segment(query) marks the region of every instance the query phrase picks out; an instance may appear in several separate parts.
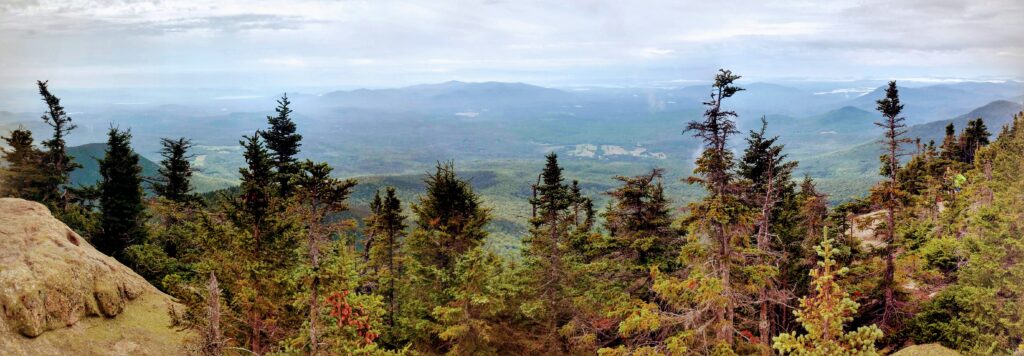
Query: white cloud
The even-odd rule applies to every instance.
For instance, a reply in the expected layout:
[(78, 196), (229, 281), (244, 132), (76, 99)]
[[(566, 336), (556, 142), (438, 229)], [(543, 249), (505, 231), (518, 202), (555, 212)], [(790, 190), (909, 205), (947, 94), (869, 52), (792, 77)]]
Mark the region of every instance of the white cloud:
[(1017, 31), (1024, 16), (1024, 2), (1017, 0), (912, 0), (770, 1), (742, 0), (718, 3), (647, 0), (631, 2), (546, 2), (437, 1), (421, 2), (292, 0), (286, 6), (272, 0), (177, 1), (99, 0), (17, 0), (0, 3), (0, 77), (0, 81), (32, 83), (30, 79), (75, 73), (71, 81), (80, 85), (99, 82), (134, 86), (165, 76), (199, 85), (242, 84), (391, 85), (457, 79), (530, 81), (558, 85), (640, 85), (683, 77), (704, 80), (717, 68), (730, 67), (748, 78), (797, 77), (1024, 77), (1024, 31)]
[(671, 49), (660, 48), (656, 48), (650, 47), (652, 48), (644, 48), (639, 51), (640, 56), (650, 58), (662, 57), (670, 55), (674, 53), (675, 51)]

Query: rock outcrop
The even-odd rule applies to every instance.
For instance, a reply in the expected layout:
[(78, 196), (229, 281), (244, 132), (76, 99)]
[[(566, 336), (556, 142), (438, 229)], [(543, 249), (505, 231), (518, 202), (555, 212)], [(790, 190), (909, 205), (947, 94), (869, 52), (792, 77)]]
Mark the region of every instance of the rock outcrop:
[(114, 259), (99, 252), (84, 239), (50, 214), (47, 208), (38, 203), (4, 197), (0, 202), (0, 308), (0, 349), (5, 354), (158, 354), (177, 353), (187, 335), (172, 328), (169, 310), (176, 307), (172, 299), (158, 290), (133, 271)]

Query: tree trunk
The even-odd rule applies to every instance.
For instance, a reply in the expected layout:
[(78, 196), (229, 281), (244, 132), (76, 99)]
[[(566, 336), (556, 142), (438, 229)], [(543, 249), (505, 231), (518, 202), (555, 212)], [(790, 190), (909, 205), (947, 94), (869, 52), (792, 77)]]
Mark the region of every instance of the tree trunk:
[(319, 251), (317, 229), (319, 222), (317, 218), (317, 199), (313, 199), (311, 209), (311, 219), (310, 219), (308, 239), (310, 260), (313, 276), (311, 283), (310, 292), (309, 330), (311, 355), (317, 354), (318, 344), (316, 326), (319, 315), (318, 302), (319, 270)]

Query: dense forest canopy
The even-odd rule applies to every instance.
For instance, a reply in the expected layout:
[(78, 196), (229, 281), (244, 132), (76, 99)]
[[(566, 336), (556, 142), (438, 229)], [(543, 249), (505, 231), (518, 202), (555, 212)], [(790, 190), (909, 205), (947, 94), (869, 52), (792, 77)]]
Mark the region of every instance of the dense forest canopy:
[[(494, 244), (498, 211), (456, 161), (439, 162), (415, 182), (397, 188), (377, 180), (364, 205), (354, 200), (362, 181), (338, 177), (333, 166), (301, 155), (310, 145), (299, 132), (290, 98), (283, 94), (264, 128), (238, 138), (239, 185), (201, 194), (196, 191), (195, 144), (186, 136), (159, 140), (161, 161), (151, 170), (132, 148), (133, 130), (110, 126), (101, 158), (70, 155), (66, 142), (77, 126), (45, 80), (36, 84), (47, 107), (42, 119), (50, 133), (17, 128), (4, 134), (0, 194), (40, 202), (104, 253), (117, 258), (187, 307), (176, 326), (196, 331), (187, 351), (204, 354), (575, 354), (636, 355), (729, 354), (865, 355), (889, 353), (914, 344), (936, 343), (968, 354), (1010, 354), (1024, 349), (1024, 141), (1024, 111), (1009, 118), (971, 117), (933, 133), (909, 126), (897, 81), (890, 82), (874, 105), (874, 163), (879, 175), (864, 195), (834, 204), (810, 175), (796, 175), (799, 165), (769, 119), (761, 116), (757, 129), (742, 131), (737, 121), (748, 120), (731, 104), (756, 88), (743, 88), (736, 73), (720, 69), (696, 118), (683, 125), (656, 128), (696, 137), (698, 144), (691, 174), (681, 180), (701, 193), (693, 196), (673, 196), (664, 167), (610, 176), (615, 184), (595, 194), (556, 151), (536, 158), (541, 169), (516, 173), (529, 184), (520, 202), (525, 208), (511, 245)], [(72, 182), (72, 176), (85, 166), (98, 167), (98, 183)], [(994, 119), (1008, 124), (989, 128)]]

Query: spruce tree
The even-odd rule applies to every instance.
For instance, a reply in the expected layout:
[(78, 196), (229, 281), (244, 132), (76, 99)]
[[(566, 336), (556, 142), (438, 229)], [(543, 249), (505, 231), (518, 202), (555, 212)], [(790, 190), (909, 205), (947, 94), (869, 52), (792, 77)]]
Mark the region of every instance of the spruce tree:
[(76, 126), (60, 104), (60, 99), (49, 92), (48, 81), (37, 81), (39, 92), (47, 106), (47, 111), (42, 117), (43, 121), (54, 130), (51, 138), (41, 143), (47, 150), (43, 160), (44, 168), (47, 172), (43, 202), (53, 207), (66, 208), (70, 199), (65, 188), (70, 181), (70, 172), (82, 166), (74, 162), (73, 158), (68, 155), (66, 147), (66, 137)]
[[(737, 184), (734, 169), (733, 153), (727, 148), (728, 137), (738, 132), (733, 118), (737, 116), (736, 112), (723, 109), (723, 101), (744, 89), (733, 85), (740, 77), (727, 70), (721, 70), (715, 77), (710, 100), (704, 103), (706, 109), (702, 120), (688, 123), (685, 132), (691, 132), (704, 143), (704, 150), (697, 160), (694, 175), (686, 180), (690, 183), (703, 185), (708, 194), (700, 201), (690, 204), (692, 232), (699, 232), (708, 234), (709, 246), (696, 239), (690, 242), (696, 246), (690, 258), (708, 258), (707, 264), (697, 261), (690, 262), (694, 268), (711, 268), (690, 275), (699, 278), (704, 278), (708, 280), (694, 283), (713, 283), (722, 289), (717, 299), (698, 301), (698, 310), (710, 310), (713, 318), (711, 329), (714, 333), (713, 340), (730, 346), (733, 342), (735, 331), (735, 311), (737, 294), (733, 292), (732, 270), (736, 255), (737, 236), (746, 231), (750, 214), (741, 196), (742, 187)], [(705, 249), (709, 251), (696, 252)]]
[(989, 138), (991, 135), (984, 123), (982, 117), (969, 121), (963, 132), (963, 146), (961, 147), (962, 153), (962, 162), (969, 164), (973, 164), (977, 150), (982, 147), (989, 144)]
[(566, 185), (555, 153), (549, 153), (546, 157), (546, 164), (534, 187), (535, 195), (530, 201), (535, 213), (531, 220), (532, 226), (524, 255), (526, 266), (532, 279), (531, 286), (536, 301), (541, 307), (538, 317), (540, 324), (538, 332), (549, 347), (561, 347), (559, 329), (585, 312), (572, 303), (572, 297), (578, 293), (578, 286), (584, 277), (578, 274), (579, 265), (587, 251), (586, 239), (591, 227), (593, 214), (589, 198), (583, 197), (577, 181)]
[(650, 292), (649, 268), (656, 267), (665, 272), (673, 272), (680, 245), (679, 237), (676, 230), (671, 227), (670, 203), (665, 196), (662, 183), (663, 169), (652, 169), (651, 173), (632, 177), (619, 176), (614, 178), (620, 182), (621, 186), (609, 192), (612, 202), (604, 214), (605, 222), (604, 227), (608, 232), (610, 243), (609, 252), (605, 257), (614, 261), (612, 265), (626, 269), (625, 275), (613, 276), (629, 287), (632, 294), (647, 302), (651, 301)]
[(458, 177), (453, 162), (437, 163), (435, 172), (425, 178), (426, 191), (411, 208), (415, 222), (404, 246), (407, 252), (409, 272), (408, 296), (401, 313), (416, 321), (405, 332), (409, 333), (408, 338), (421, 349), (433, 352), (440, 352), (451, 346), (439, 336), (442, 322), (433, 313), (435, 307), (449, 304), (453, 297), (447, 292), (452, 286), (457, 261), (466, 253), (482, 245), (487, 235), (485, 227), (490, 220), (490, 210), (484, 207), (468, 181)]
[(885, 239), (886, 246), (883, 250), (885, 263), (882, 281), (883, 299), (883, 311), (879, 321), (884, 328), (889, 328), (893, 326), (898, 316), (895, 279), (896, 227), (897, 211), (900, 207), (903, 193), (899, 189), (900, 185), (897, 174), (900, 167), (899, 157), (904, 156), (902, 145), (913, 141), (903, 136), (907, 133), (904, 117), (900, 116), (904, 106), (900, 102), (896, 81), (890, 81), (884, 98), (877, 101), (877, 109), (883, 116), (882, 120), (875, 124), (883, 129), (883, 140), (879, 141), (883, 146), (886, 153), (880, 157), (884, 165), (881, 170), (884, 176), (888, 178), (883, 188), (885, 196), (884, 205), (886, 210)]
[(784, 304), (785, 300), (779, 300), (780, 291), (778, 287), (779, 265), (782, 249), (772, 243), (772, 237), (777, 236), (781, 226), (774, 225), (780, 219), (776, 216), (787, 194), (792, 194), (791, 172), (797, 166), (796, 162), (785, 162), (786, 155), (782, 153), (783, 146), (776, 144), (778, 137), (766, 137), (767, 121), (763, 116), (760, 131), (751, 131), (747, 139), (748, 146), (738, 165), (738, 173), (749, 185), (747, 193), (752, 205), (759, 207), (755, 240), (758, 254), (756, 259), (748, 264), (757, 267), (758, 275), (752, 278), (758, 291), (757, 303), (759, 304), (758, 319), (759, 338), (762, 344), (769, 345), (772, 327), (773, 312), (778, 304)]
[(268, 216), (273, 211), (272, 200), (275, 190), (273, 186), (275, 177), (272, 159), (268, 151), (260, 139), (259, 131), (250, 136), (244, 136), (239, 143), (245, 150), (243, 154), (247, 167), (239, 168), (241, 178), (240, 195), (236, 201), (233, 217), (235, 221), (252, 232), (255, 245), (258, 249), (261, 243), (264, 231), (268, 229)]
[(456, 261), (450, 282), (444, 293), (450, 296), (450, 301), (435, 308), (432, 313), (440, 325), (439, 338), (449, 346), (447, 354), (456, 355), (556, 354), (553, 349), (536, 349), (530, 347), (523, 341), (537, 331), (517, 329), (516, 316), (520, 314), (521, 303), (517, 303), (516, 296), (521, 294), (523, 285), (516, 277), (516, 271), (510, 264), (504, 263), (500, 257), (481, 246), (477, 246), (459, 257)]
[(307, 160), (299, 165), (299, 172), (291, 179), (295, 184), (299, 213), (304, 218), (307, 237), (307, 249), (309, 260), (310, 279), (309, 294), (309, 314), (308, 323), (311, 354), (316, 354), (319, 348), (317, 325), (320, 318), (319, 298), (321, 247), (330, 237), (339, 232), (340, 225), (331, 223), (330, 217), (347, 210), (346, 202), (356, 182), (350, 179), (342, 180), (331, 177), (332, 168), (325, 163), (317, 163)]
[(483, 229), (490, 220), (490, 210), (483, 207), (479, 197), (473, 190), (469, 182), (457, 176), (453, 162), (438, 163), (435, 172), (425, 179), (426, 193), (411, 207), (416, 220), (415, 229), (410, 239), (410, 249), (415, 259), (424, 265), (449, 271), (458, 256), (483, 243), (488, 233)]
[(266, 143), (267, 148), (271, 151), (275, 167), (280, 196), (285, 197), (291, 193), (290, 180), (298, 171), (298, 167), (295, 157), (298, 153), (302, 136), (296, 132), (296, 125), (290, 117), (292, 111), (289, 107), (290, 103), (286, 93), (277, 102), (276, 115), (267, 117), (270, 128), (260, 133)]
[(131, 135), (129, 131), (121, 131), (112, 127), (108, 133), (107, 147), (104, 158), (99, 163), (101, 177), (100, 188), (101, 231), (96, 238), (95, 245), (98, 250), (106, 254), (120, 258), (125, 248), (132, 244), (145, 238), (143, 194), (141, 168), (138, 155), (134, 153), (130, 145)]
[(960, 159), (960, 149), (958, 143), (954, 125), (953, 123), (949, 123), (945, 128), (945, 135), (941, 147), (941, 157), (949, 161), (956, 161)]
[(20, 128), (10, 132), (9, 136), (2, 137), (9, 148), (0, 148), (2, 155), (2, 161), (6, 163), (6, 167), (0, 168), (0, 196), (9, 197), (15, 197), (35, 201), (44, 201), (46, 172), (43, 170), (42, 163), (45, 154), (33, 146), (32, 134), (28, 129)]
[(192, 192), (193, 188), (190, 182), (193, 173), (193, 169), (188, 159), (192, 157), (187, 152), (192, 146), (191, 141), (185, 138), (172, 139), (166, 138), (161, 138), (161, 147), (160, 154), (163, 158), (158, 169), (159, 176), (151, 183), (153, 190), (157, 195), (178, 203), (183, 203), (196, 200), (196, 196)]
[(371, 207), (373, 214), (372, 226), (367, 228), (372, 229), (372, 234), (368, 234), (367, 246), (369, 257), (368, 265), (372, 271), (377, 287), (377, 294), (383, 296), (387, 313), (385, 322), (388, 328), (387, 332), (384, 336), (384, 341), (398, 347), (395, 333), (396, 321), (400, 306), (397, 289), (403, 273), (403, 258), (401, 248), (404, 231), (407, 226), (404, 222), (405, 218), (402, 214), (401, 203), (394, 188), (388, 187), (383, 198), (377, 194)]
[(878, 355), (874, 343), (883, 336), (882, 332), (877, 326), (863, 326), (852, 332), (844, 332), (844, 326), (852, 321), (859, 305), (850, 299), (848, 294), (839, 284), (837, 279), (847, 273), (848, 269), (844, 267), (840, 268), (833, 257), (834, 251), (832, 241), (825, 230), (823, 240), (815, 249), (822, 260), (816, 264), (818, 268), (811, 270), (810, 275), (813, 279), (813, 289), (810, 295), (799, 300), (800, 309), (794, 312), (806, 333), (799, 336), (796, 332), (781, 334), (775, 337), (773, 347), (782, 354), (823, 356), (832, 355)]

